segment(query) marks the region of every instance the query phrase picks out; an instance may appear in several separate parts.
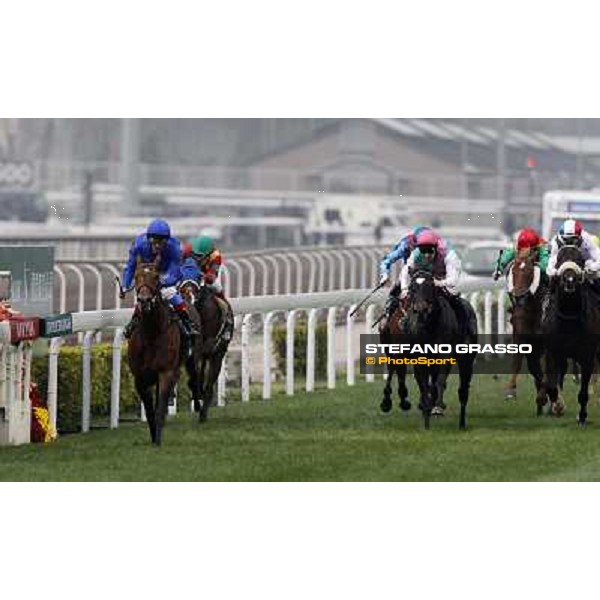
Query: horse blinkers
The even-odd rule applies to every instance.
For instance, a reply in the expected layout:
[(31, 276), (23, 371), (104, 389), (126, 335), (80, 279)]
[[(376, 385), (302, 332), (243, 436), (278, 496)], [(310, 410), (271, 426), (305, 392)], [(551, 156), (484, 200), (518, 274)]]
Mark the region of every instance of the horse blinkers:
[(560, 275), (561, 286), (562, 290), (566, 293), (570, 294), (575, 293), (578, 287), (583, 281), (583, 273), (579, 273), (574, 269), (567, 269)]

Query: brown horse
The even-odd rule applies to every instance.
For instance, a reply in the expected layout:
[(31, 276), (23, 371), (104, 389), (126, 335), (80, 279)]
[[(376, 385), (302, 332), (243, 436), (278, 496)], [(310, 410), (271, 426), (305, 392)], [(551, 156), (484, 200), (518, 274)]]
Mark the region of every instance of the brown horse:
[(160, 295), (160, 284), (158, 267), (160, 260), (160, 255), (154, 263), (143, 263), (138, 260), (134, 281), (140, 315), (140, 325), (134, 330), (128, 345), (128, 363), (134, 379), (136, 391), (144, 406), (152, 443), (159, 446), (162, 440), (162, 432), (165, 422), (169, 399), (177, 382), (183, 357), (182, 346), (182, 335), (177, 317), (168, 304)]
[[(380, 404), (381, 410), (385, 413), (389, 412), (392, 408), (391, 391), (393, 376), (396, 375), (398, 380), (398, 395), (400, 399), (400, 408), (404, 411), (410, 410), (411, 404), (408, 398), (408, 390), (405, 382), (406, 380), (407, 366), (403, 364), (401, 365), (395, 365), (390, 363), (388, 366), (388, 374), (383, 392), (384, 396)], [(381, 323), (379, 330), (380, 342), (384, 344), (391, 343), (391, 338), (402, 334), (402, 320), (405, 315), (405, 309), (401, 301), (397, 309), (391, 314), (388, 320)]]
[[(533, 349), (532, 353), (527, 355), (527, 363), (528, 369), (535, 381), (536, 391), (541, 387), (543, 376), (541, 363), (544, 349), (541, 340), (541, 324), (542, 302), (544, 287), (541, 283), (541, 274), (540, 267), (535, 264), (535, 251), (530, 248), (526, 248), (519, 251), (507, 275), (508, 293), (512, 307), (511, 322), (513, 330), (512, 336), (514, 343), (530, 343)], [(522, 366), (523, 354), (513, 354), (512, 375), (505, 389), (505, 399), (517, 398), (517, 378)], [(538, 414), (541, 414), (541, 407), (538, 403)]]
[(186, 368), (188, 375), (188, 386), (192, 395), (194, 411), (199, 413), (199, 421), (203, 423), (207, 419), (208, 411), (214, 400), (214, 387), (218, 379), (229, 342), (225, 342), (222, 337), (225, 325), (224, 308), (220, 307), (219, 301), (211, 288), (205, 285), (200, 285), (194, 280), (185, 280), (180, 287), (180, 291), (190, 306), (194, 308), (192, 315), (196, 322), (201, 335), (194, 336), (193, 352), (192, 356), (186, 360)]

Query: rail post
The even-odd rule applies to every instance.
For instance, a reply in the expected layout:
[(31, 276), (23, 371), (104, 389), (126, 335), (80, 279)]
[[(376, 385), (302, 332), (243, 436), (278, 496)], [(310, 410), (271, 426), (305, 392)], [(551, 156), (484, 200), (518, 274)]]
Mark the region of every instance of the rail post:
[(250, 400), (250, 376), (249, 357), (250, 331), (252, 316), (252, 314), (245, 314), (242, 319), (241, 334), (241, 400), (245, 402)]
[(297, 311), (295, 310), (290, 310), (287, 316), (286, 323), (286, 395), (290, 396), (294, 396), (294, 353), (295, 331), (295, 326)]
[(263, 399), (271, 399), (271, 373), (272, 351), (272, 332), (274, 312), (270, 312), (265, 315), (263, 327), (263, 393), (262, 395)]
[(84, 336), (83, 340), (82, 371), (82, 408), (81, 425), (82, 433), (88, 432), (90, 428), (91, 406), (91, 348), (94, 331), (87, 331)]
[(120, 390), (121, 370), (122, 350), (123, 328), (117, 328), (115, 332), (112, 347), (112, 375), (111, 394), (110, 417), (110, 428), (113, 429), (117, 428), (119, 424), (120, 408)]
[(56, 432), (57, 428), (57, 418), (58, 384), (58, 358), (63, 339), (57, 337), (50, 340), (48, 356), (48, 379), (47, 402), (49, 414), (49, 420), (51, 425)]
[(306, 364), (306, 379), (305, 388), (306, 392), (310, 392), (314, 391), (315, 381), (315, 338), (318, 309), (314, 308), (310, 310), (307, 323), (307, 341)]

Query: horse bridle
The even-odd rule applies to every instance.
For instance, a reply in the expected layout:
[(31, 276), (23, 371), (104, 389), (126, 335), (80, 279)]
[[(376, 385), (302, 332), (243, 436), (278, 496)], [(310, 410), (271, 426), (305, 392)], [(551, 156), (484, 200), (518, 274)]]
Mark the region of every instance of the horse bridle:
[[(160, 283), (155, 289), (147, 283), (142, 283), (140, 286), (135, 288), (137, 302), (142, 306), (140, 307), (148, 306), (152, 307), (160, 296), (159, 295)], [(141, 297), (141, 293), (143, 290), (147, 290), (150, 297), (145, 299)]]
[(191, 292), (191, 304), (195, 304), (198, 294), (199, 296), (200, 288), (201, 287), (197, 281), (193, 279), (187, 279), (182, 281), (178, 287), (182, 291), (188, 286), (192, 287), (194, 291)]
[[(417, 310), (412, 301), (405, 313), (407, 318), (410, 320), (412, 315), (416, 315), (417, 321), (421, 320), (418, 317), (421, 316), (428, 318), (432, 315), (435, 309), (434, 305), (431, 303), (427, 303), (428, 309), (427, 311)], [(411, 278), (411, 283), (410, 288), (414, 289), (416, 285), (422, 285), (427, 280), (431, 280), (433, 285), (433, 275), (427, 271), (420, 270), (415, 272)], [(411, 298), (415, 295), (410, 293)]]

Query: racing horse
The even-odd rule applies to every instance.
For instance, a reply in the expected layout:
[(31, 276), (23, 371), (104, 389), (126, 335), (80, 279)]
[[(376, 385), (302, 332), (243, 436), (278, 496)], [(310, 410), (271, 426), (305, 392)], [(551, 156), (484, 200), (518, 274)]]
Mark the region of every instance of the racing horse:
[(162, 432), (165, 422), (169, 399), (176, 385), (184, 355), (183, 338), (178, 317), (160, 293), (160, 276), (158, 268), (160, 261), (160, 254), (152, 263), (142, 263), (138, 257), (134, 278), (138, 309), (140, 314), (140, 324), (133, 332), (128, 345), (128, 364), (134, 379), (136, 391), (144, 407), (152, 443), (160, 447), (162, 440)]
[(223, 339), (226, 315), (213, 291), (209, 286), (202, 285), (192, 278), (182, 282), (179, 287), (180, 291), (188, 303), (195, 310), (190, 314), (196, 322), (199, 332), (194, 338), (191, 356), (187, 359), (185, 364), (188, 375), (188, 386), (192, 396), (194, 411), (199, 413), (199, 422), (206, 422), (208, 415), (208, 411), (214, 400), (214, 387), (218, 379), (229, 343)]
[[(410, 410), (411, 404), (408, 398), (408, 390), (406, 384), (406, 378), (407, 368), (405, 364), (399, 365), (389, 363), (387, 368), (388, 374), (383, 392), (384, 397), (380, 404), (380, 409), (385, 413), (389, 412), (392, 407), (391, 391), (393, 376), (396, 375), (398, 380), (398, 395), (400, 399), (400, 406), (401, 410), (406, 411)], [(387, 321), (382, 322), (379, 329), (380, 343), (385, 344), (392, 343), (392, 339), (395, 339), (402, 334), (402, 320), (405, 315), (405, 310), (401, 301), (397, 308), (390, 316)], [(388, 354), (389, 358), (393, 356)]]
[[(470, 343), (476, 342), (477, 338), (476, 316), (472, 307), (461, 299), (466, 322), (460, 322), (445, 293), (436, 286), (433, 276), (429, 271), (418, 270), (412, 276), (409, 288), (410, 301), (407, 311), (405, 332), (413, 343), (426, 344), (441, 343), (445, 344)], [(432, 411), (435, 406), (443, 407), (443, 396), (452, 366), (448, 361), (441, 365), (415, 365), (414, 373), (420, 392), (419, 407), (422, 411), (425, 429), (429, 429)], [(428, 356), (428, 358), (453, 358), (458, 365), (459, 383), (458, 395), (460, 404), (459, 429), (466, 429), (466, 411), (475, 358), (474, 354), (454, 354), (448, 355)]]
[[(532, 345), (532, 353), (527, 354), (527, 368), (535, 380), (536, 394), (543, 382), (542, 359), (544, 350), (541, 335), (541, 323), (542, 299), (545, 289), (541, 282), (541, 271), (539, 266), (535, 264), (535, 252), (530, 248), (525, 248), (519, 251), (507, 274), (507, 287), (508, 295), (511, 305), (511, 318), (513, 342), (518, 344), (527, 343)], [(505, 399), (517, 398), (517, 377), (521, 370), (523, 359), (521, 352), (513, 355), (511, 376), (505, 390)], [(542, 413), (542, 408), (538, 403), (537, 407), (538, 415)]]
[(567, 359), (572, 358), (580, 366), (580, 376), (578, 398), (579, 407), (578, 424), (583, 427), (587, 421), (588, 388), (596, 358), (600, 333), (600, 306), (597, 293), (584, 269), (584, 261), (578, 246), (565, 245), (559, 250), (557, 258), (557, 273), (551, 284), (542, 320), (542, 331), (544, 335), (546, 350), (546, 369), (545, 379), (538, 393), (537, 403), (542, 406), (546, 403), (546, 393), (553, 407), (559, 400), (559, 390), (567, 370)]

